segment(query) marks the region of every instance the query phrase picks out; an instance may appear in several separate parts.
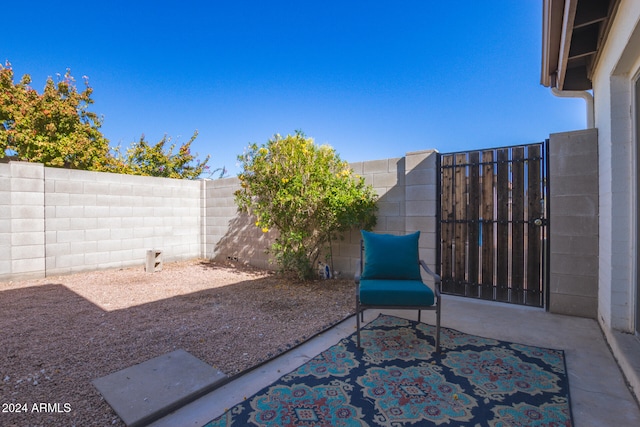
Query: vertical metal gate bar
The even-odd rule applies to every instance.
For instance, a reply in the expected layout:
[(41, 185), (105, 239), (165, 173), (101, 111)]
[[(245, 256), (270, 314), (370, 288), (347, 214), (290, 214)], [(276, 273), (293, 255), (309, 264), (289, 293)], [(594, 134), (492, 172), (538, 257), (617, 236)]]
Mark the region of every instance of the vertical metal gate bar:
[(528, 220), (527, 263), (527, 277), (532, 286), (527, 288), (527, 305), (541, 306), (543, 302), (541, 299), (542, 295), (541, 289), (542, 277), (543, 252), (542, 239), (542, 227), (544, 219), (543, 206), (544, 199), (542, 189), (542, 154), (540, 146), (530, 146), (529, 151), (528, 188), (528, 200), (529, 216)]
[(549, 300), (550, 294), (549, 290), (550, 278), (549, 260), (550, 250), (549, 252), (551, 236), (549, 232), (550, 228), (549, 224), (552, 219), (550, 215), (550, 183), (549, 162), (549, 139), (546, 139), (541, 145), (542, 154), (541, 152), (543, 168), (541, 181), (543, 186), (544, 208), (543, 238), (542, 271), (541, 290), (540, 303), (549, 311)]
[(442, 257), (441, 244), (438, 243), (442, 241), (442, 215), (441, 211), (442, 201), (442, 175), (441, 171), (442, 161), (442, 154), (437, 153), (436, 158), (436, 169), (438, 172), (436, 182), (436, 232), (436, 256), (436, 273), (442, 277)]

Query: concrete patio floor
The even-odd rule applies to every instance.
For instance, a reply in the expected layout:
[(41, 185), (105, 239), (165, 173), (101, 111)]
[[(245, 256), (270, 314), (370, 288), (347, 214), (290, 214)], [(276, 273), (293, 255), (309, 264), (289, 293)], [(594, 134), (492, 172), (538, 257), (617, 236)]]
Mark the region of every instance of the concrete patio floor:
[[(578, 427), (628, 426), (640, 426), (640, 407), (630, 391), (596, 321), (588, 319), (551, 314), (541, 309), (445, 296), (443, 300), (442, 326), (459, 330), (466, 333), (518, 343), (565, 350), (568, 372), (574, 425)], [(220, 415), (226, 410), (265, 387), (355, 331), (355, 318), (352, 317), (298, 347), (151, 424), (154, 427), (185, 426), (200, 426)], [(384, 313), (417, 320), (417, 312), (388, 310)], [(423, 322), (435, 325), (435, 313), (426, 311), (422, 313)], [(365, 322), (375, 319), (381, 311), (369, 309), (365, 314)]]

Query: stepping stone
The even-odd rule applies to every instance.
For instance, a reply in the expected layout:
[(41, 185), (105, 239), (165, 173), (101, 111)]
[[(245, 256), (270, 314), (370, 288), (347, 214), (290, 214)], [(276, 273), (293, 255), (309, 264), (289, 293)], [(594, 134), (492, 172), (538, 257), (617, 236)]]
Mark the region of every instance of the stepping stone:
[(177, 350), (92, 381), (94, 385), (127, 426), (132, 427), (145, 425), (173, 411), (207, 393), (221, 384), (227, 377), (224, 373), (210, 366), (183, 350)]

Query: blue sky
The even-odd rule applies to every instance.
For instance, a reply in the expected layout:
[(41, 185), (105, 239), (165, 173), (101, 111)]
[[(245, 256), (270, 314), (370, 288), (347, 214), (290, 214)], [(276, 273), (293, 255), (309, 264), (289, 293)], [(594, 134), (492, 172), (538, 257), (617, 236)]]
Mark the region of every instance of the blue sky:
[(85, 74), (94, 90), (92, 111), (104, 116), (102, 131), (114, 147), (119, 144), (125, 147), (145, 134), (149, 142), (157, 142), (165, 133), (179, 143), (187, 141), (196, 129), (200, 133), (192, 148), (202, 156), (211, 154), (210, 167), (226, 166), (232, 176), (239, 172), (236, 158), (250, 142), (265, 143), (274, 133), (287, 134), (300, 129), (320, 144), (331, 144), (343, 159), (351, 162), (403, 156), (407, 152), (434, 148), (442, 152), (539, 142), (552, 133), (585, 128), (584, 100), (556, 98), (540, 84), (541, 26), (541, 0), (313, 1), (118, 1), (101, 2), (28, 2), (3, 19), (0, 59), (11, 61), (17, 80), (26, 72), (33, 77), (32, 87), (41, 92), (46, 78), (70, 69), (80, 88)]

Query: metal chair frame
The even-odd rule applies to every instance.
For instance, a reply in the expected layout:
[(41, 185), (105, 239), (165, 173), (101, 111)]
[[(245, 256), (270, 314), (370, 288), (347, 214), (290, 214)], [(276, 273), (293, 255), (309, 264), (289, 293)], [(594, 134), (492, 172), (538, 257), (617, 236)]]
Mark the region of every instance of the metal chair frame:
[[(376, 305), (364, 304), (360, 302), (359, 294), (360, 284), (360, 275), (364, 268), (364, 243), (361, 239), (360, 248), (360, 254), (359, 271), (355, 274), (356, 290), (356, 308), (357, 330), (357, 347), (361, 349), (361, 339), (360, 335), (361, 321), (364, 321), (364, 310), (369, 309), (397, 309), (418, 310), (418, 323), (421, 319), (421, 310), (428, 310), (436, 311), (436, 353), (440, 354), (440, 324), (442, 303), (441, 294), (441, 278), (428, 267), (425, 261), (421, 260), (416, 260), (426, 273), (433, 278), (434, 282), (433, 290), (435, 296), (435, 300), (433, 305), (426, 306), (422, 305), (413, 306), (381, 305)], [(424, 281), (423, 285), (428, 286)]]

